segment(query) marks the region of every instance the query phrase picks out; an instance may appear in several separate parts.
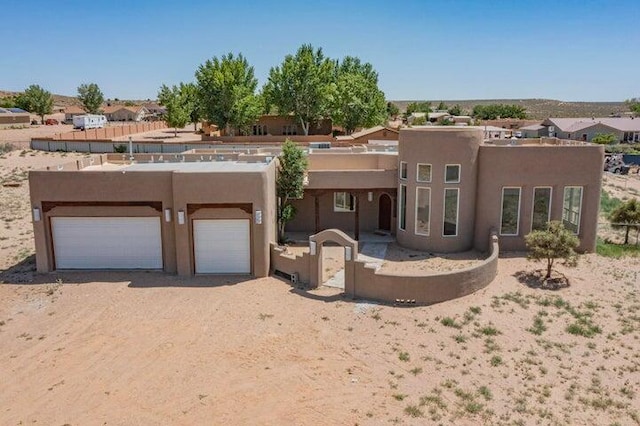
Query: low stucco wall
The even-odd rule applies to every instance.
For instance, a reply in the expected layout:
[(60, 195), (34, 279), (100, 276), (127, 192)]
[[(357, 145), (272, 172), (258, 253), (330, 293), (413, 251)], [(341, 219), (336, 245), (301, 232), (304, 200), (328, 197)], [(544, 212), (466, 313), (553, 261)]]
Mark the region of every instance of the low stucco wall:
[(279, 271), (291, 275), (297, 273), (301, 283), (310, 283), (310, 256), (308, 252), (306, 252), (301, 256), (285, 253), (283, 248), (272, 243), (270, 248), (271, 260), (271, 266), (272, 272)]
[(364, 262), (355, 261), (355, 277), (353, 287), (345, 286), (345, 293), (354, 298), (368, 299), (394, 303), (399, 300), (417, 304), (431, 304), (449, 300), (467, 295), (487, 286), (496, 277), (499, 252), (498, 237), (492, 233), (489, 257), (478, 266), (436, 275), (414, 276), (392, 275), (376, 272), (374, 268), (366, 267)]

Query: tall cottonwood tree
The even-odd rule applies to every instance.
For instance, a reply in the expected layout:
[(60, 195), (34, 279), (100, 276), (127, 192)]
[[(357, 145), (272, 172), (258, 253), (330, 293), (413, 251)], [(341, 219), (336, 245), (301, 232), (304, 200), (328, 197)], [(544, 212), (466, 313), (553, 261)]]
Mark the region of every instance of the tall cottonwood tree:
[(344, 128), (347, 134), (352, 133), (357, 127), (371, 127), (383, 123), (387, 115), (385, 97), (384, 93), (378, 88), (378, 75), (370, 63), (361, 63), (359, 58), (346, 56), (336, 68), (336, 88), (331, 105), (331, 116), (334, 123)]
[(315, 48), (309, 44), (304, 44), (297, 51), (295, 55), (287, 55), (281, 65), (271, 68), (268, 80), (263, 89), (266, 105), (275, 107), (279, 114), (293, 114), (299, 122), (305, 135), (309, 134), (310, 125), (330, 116), (331, 104), (335, 90), (335, 63), (324, 55), (321, 48)]
[(256, 94), (257, 80), (254, 75), (254, 69), (241, 53), (235, 56), (232, 52), (219, 58), (215, 57), (200, 65), (195, 74), (197, 83), (200, 111), (203, 118), (216, 125), (221, 129), (225, 129), (228, 134), (233, 134), (233, 129), (247, 130), (252, 123), (258, 118), (263, 109), (261, 97)]
[(104, 96), (98, 85), (94, 83), (90, 83), (88, 84), (81, 84), (77, 89), (78, 94), (78, 98), (82, 104), (85, 111), (90, 114), (96, 114), (100, 112), (102, 105), (104, 101)]

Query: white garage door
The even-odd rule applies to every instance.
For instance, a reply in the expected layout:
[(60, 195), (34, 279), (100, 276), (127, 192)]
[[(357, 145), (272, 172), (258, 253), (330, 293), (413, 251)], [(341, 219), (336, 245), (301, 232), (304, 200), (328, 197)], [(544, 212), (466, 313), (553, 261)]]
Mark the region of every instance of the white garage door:
[(231, 273), (246, 274), (250, 273), (250, 235), (249, 220), (193, 220), (195, 263), (195, 273)]
[(56, 217), (51, 219), (52, 235), (56, 268), (61, 269), (162, 269), (162, 244), (160, 226), (160, 219), (156, 217)]

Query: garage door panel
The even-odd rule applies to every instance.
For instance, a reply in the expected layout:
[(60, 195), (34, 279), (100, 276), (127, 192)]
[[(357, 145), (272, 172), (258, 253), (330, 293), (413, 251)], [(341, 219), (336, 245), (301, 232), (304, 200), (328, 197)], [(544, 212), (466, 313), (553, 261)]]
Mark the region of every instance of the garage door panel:
[(162, 269), (162, 244), (159, 217), (59, 217), (51, 219), (52, 234), (56, 267), (60, 269)]
[(250, 228), (248, 220), (219, 219), (221, 220), (194, 220), (193, 225), (195, 268), (196, 273), (229, 273), (246, 274), (250, 273)]

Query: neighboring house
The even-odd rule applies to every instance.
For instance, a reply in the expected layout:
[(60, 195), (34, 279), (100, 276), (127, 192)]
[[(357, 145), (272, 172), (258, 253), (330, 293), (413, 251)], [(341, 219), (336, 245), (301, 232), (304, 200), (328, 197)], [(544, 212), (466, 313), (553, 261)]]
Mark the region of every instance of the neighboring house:
[(69, 106), (64, 109), (65, 117), (65, 122), (69, 123), (73, 123), (73, 118), (78, 115), (83, 115), (87, 114), (85, 110), (80, 107), (76, 106)]
[(509, 138), (513, 135), (511, 130), (495, 126), (485, 125), (486, 126), (481, 126), (484, 131), (484, 139), (504, 139)]
[(397, 141), (399, 136), (399, 131), (394, 129), (382, 126), (376, 126), (374, 127), (360, 130), (349, 135), (336, 136), (336, 141), (343, 142), (349, 142), (355, 144), (367, 144), (371, 143), (374, 144), (380, 141)]
[(544, 136), (548, 136), (548, 131), (546, 127), (540, 124), (534, 124), (518, 128), (521, 133), (521, 137), (526, 138), (538, 138)]
[[(255, 123), (250, 126), (246, 133), (238, 129), (231, 129), (229, 133), (224, 129), (220, 129), (220, 136), (297, 136), (304, 135), (302, 127), (298, 119), (292, 115), (261, 115)], [(323, 119), (316, 123), (311, 123), (309, 129), (309, 135), (332, 135), (332, 121), (329, 119)]]
[(151, 102), (141, 105), (148, 110), (148, 115), (144, 118), (147, 120), (159, 120), (163, 117), (166, 112), (166, 108), (154, 102)]
[(143, 106), (131, 106), (115, 105), (111, 105), (103, 108), (103, 113), (106, 117), (108, 121), (133, 121), (137, 122), (145, 120), (146, 117), (149, 116), (149, 111)]
[(563, 139), (577, 140), (590, 142), (598, 134), (614, 134), (619, 142), (637, 143), (640, 142), (640, 119), (629, 117), (595, 117), (593, 118), (549, 118), (543, 121), (542, 125), (546, 127), (548, 136), (557, 137)]
[[(560, 220), (579, 237), (581, 250), (595, 251), (604, 151), (603, 146), (545, 138), (534, 140), (485, 141), (482, 127), (437, 127), (401, 129), (397, 152), (377, 152), (374, 146), (318, 150), (308, 153), (309, 165), (303, 199), (293, 201), (298, 213), (286, 230), (310, 235), (333, 227), (359, 238), (362, 232), (385, 232), (394, 236), (401, 247), (438, 253), (488, 249), (490, 232), (497, 232), (502, 250), (525, 250), (525, 236), (533, 229), (543, 229), (549, 220)], [(133, 164), (118, 154), (104, 154), (29, 173), (31, 204), (33, 211), (37, 270), (41, 272), (64, 269), (156, 269), (183, 275), (218, 273), (266, 276), (270, 270), (270, 247), (276, 243), (276, 157), (279, 148), (235, 151), (203, 150), (180, 155), (136, 154)], [(100, 191), (107, 186), (118, 191)]]
[(27, 112), (18, 108), (0, 108), (0, 126), (22, 125), (30, 123), (30, 114)]

